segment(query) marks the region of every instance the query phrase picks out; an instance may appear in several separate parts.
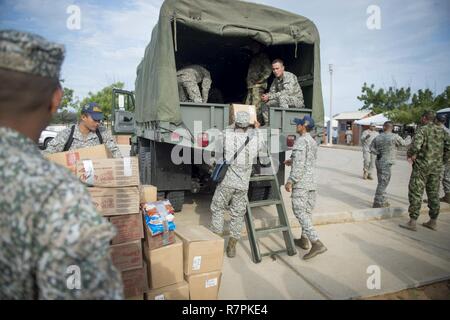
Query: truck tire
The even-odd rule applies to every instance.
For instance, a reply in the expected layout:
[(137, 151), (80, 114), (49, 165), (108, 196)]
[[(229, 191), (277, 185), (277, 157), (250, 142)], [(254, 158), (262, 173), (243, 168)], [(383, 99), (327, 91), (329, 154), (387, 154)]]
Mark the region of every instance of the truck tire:
[(175, 211), (176, 212), (180, 212), (182, 209), (184, 201), (184, 191), (170, 191), (166, 193), (166, 197), (171, 203)]
[(54, 139), (52, 138), (49, 138), (45, 139), (43, 146), (43, 150), (47, 149), (48, 143)]

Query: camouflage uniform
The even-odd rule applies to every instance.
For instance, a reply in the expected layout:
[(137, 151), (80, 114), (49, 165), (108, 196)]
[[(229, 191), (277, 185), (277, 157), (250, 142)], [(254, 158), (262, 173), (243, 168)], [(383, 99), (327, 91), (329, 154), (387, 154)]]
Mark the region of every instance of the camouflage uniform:
[(256, 107), (257, 115), (260, 111), (261, 103), (261, 96), (267, 88), (267, 80), (271, 74), (272, 70), (270, 61), (266, 53), (260, 53), (253, 57), (250, 63), (247, 76), (247, 83), (248, 93), (246, 99), (245, 104), (250, 105), (255, 105)]
[[(192, 65), (183, 68), (177, 71), (177, 76), (179, 96), (181, 102), (207, 103), (208, 99), (209, 91), (211, 87), (212, 82), (210, 72), (202, 66), (198, 65)], [(199, 84), (201, 83), (202, 88), (202, 92), (200, 94)]]
[(223, 180), (217, 187), (211, 203), (212, 218), (211, 225), (211, 229), (217, 233), (223, 233), (224, 216), (225, 210), (229, 207), (231, 216), (230, 229), (230, 236), (236, 239), (240, 239), (243, 223), (243, 219), (246, 212), (248, 200), (247, 196), (252, 168), (254, 161), (258, 154), (266, 152), (264, 140), (259, 130), (250, 128), (245, 132), (235, 131), (234, 126), (232, 126), (225, 131), (224, 145), (225, 147), (225, 159), (231, 159), (236, 151), (245, 143), (247, 136), (251, 136), (251, 139), (245, 148), (240, 152), (235, 161), (232, 161)]
[(281, 78), (275, 78), (272, 83), (268, 94), (269, 96), (269, 101), (263, 104), (262, 107), (263, 116), (266, 123), (268, 123), (269, 111), (269, 107), (294, 108), (304, 108), (304, 100), (302, 91), (297, 78), (295, 74), (285, 71)]
[(361, 137), (363, 156), (363, 170), (369, 174), (370, 176), (372, 173), (373, 169), (375, 160), (375, 156), (370, 152), (370, 147), (372, 142), (379, 134), (376, 130), (372, 130), (368, 129), (363, 132)]
[(420, 127), (415, 134), (413, 141), (407, 153), (408, 157), (417, 156), (412, 167), (413, 169), (410, 177), (408, 195), (410, 205), (408, 210), (410, 218), (415, 220), (419, 217), (423, 192), (426, 190), (428, 200), (429, 214), (431, 219), (435, 219), (438, 217), (440, 208), (439, 195), (439, 188), (440, 174), (444, 165), (448, 162), (450, 147), (450, 140), (448, 134), (439, 126), (433, 123), (429, 123)]
[[(63, 168), (45, 159), (31, 139), (8, 127), (0, 126), (0, 299), (123, 299), (123, 292), (120, 274), (112, 264), (109, 248), (110, 241), (115, 235), (115, 228), (97, 212), (85, 187), (71, 174)], [(41, 37), (30, 33), (6, 30), (0, 32), (0, 68), (36, 75), (41, 77), (57, 79), (64, 54), (64, 47), (48, 42)], [(77, 289), (78, 280), (82, 288)]]
[(317, 142), (311, 137), (310, 133), (305, 133), (297, 139), (294, 145), (291, 156), (292, 162), (292, 167), (288, 181), (292, 183), (292, 206), (294, 214), (299, 221), (302, 227), (302, 236), (306, 236), (311, 242), (316, 242), (319, 238), (317, 231), (314, 229), (312, 221), (312, 212), (315, 206), (316, 194), (316, 186), (315, 165), (317, 157)]
[[(91, 130), (85, 138), (79, 129), (79, 125), (76, 124), (73, 137), (73, 142), (69, 150), (72, 150), (86, 147), (95, 146), (100, 144), (97, 134)], [(53, 153), (62, 152), (71, 132), (71, 127), (70, 127), (58, 133), (55, 138), (50, 141), (47, 147), (43, 152), (45, 154)], [(99, 129), (103, 139), (105, 146), (109, 149), (111, 153), (114, 158), (121, 158), (122, 156), (120, 150), (114, 141), (112, 135), (107, 131), (105, 127), (100, 127)]]
[[(447, 161), (447, 163), (444, 164), (444, 168), (443, 168), (441, 176), (443, 188), (445, 194), (450, 194), (450, 166)], [(447, 134), (448, 135), (450, 135), (450, 131), (445, 125), (441, 125), (441, 126)]]
[(374, 199), (374, 206), (387, 206), (386, 196), (385, 196), (387, 187), (390, 181), (391, 175), (391, 168), (394, 163), (395, 165), (396, 151), (396, 147), (408, 145), (410, 141), (409, 137), (405, 140), (398, 135), (391, 132), (384, 132), (377, 136), (373, 141), (370, 148), (372, 154), (376, 155), (376, 164), (378, 183)]

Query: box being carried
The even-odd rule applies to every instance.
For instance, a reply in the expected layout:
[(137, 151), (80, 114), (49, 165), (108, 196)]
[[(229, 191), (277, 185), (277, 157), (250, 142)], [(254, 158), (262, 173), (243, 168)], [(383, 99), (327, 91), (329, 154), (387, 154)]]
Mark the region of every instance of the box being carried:
[(224, 239), (215, 234), (203, 226), (183, 226), (178, 228), (175, 232), (179, 238), (181, 238), (183, 242), (184, 264), (184, 273), (188, 276), (193, 274), (197, 274), (215, 271), (219, 271), (222, 270), (224, 246)]
[(71, 172), (76, 173), (76, 166), (77, 162), (81, 160), (91, 159), (102, 159), (111, 158), (112, 156), (108, 149), (103, 144), (95, 146), (83, 148), (62, 152), (51, 154), (45, 154), (46, 158), (69, 169)]
[(253, 105), (233, 104), (231, 104), (230, 111), (230, 116), (229, 123), (232, 124), (235, 122), (235, 117), (237, 112), (242, 111), (248, 112), (250, 116), (249, 121), (250, 124), (253, 125), (257, 119), (256, 111), (256, 107)]
[(90, 186), (101, 187), (123, 187), (138, 186), (139, 182), (138, 159), (135, 157), (123, 157), (125, 158), (109, 159), (99, 159), (81, 160), (77, 162), (76, 169), (76, 174), (80, 181)]

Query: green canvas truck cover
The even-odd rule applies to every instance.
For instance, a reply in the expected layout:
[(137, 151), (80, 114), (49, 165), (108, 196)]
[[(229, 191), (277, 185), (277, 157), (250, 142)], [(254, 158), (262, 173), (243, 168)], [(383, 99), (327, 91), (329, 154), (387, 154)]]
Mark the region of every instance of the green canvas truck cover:
[(312, 114), (319, 126), (323, 123), (323, 102), (320, 77), (320, 63), (319, 34), (314, 24), (307, 18), (268, 6), (232, 0), (166, 0), (161, 7), (158, 23), (153, 30), (150, 43), (146, 48), (144, 57), (138, 67), (135, 86), (136, 98), (136, 107), (135, 114), (137, 122), (162, 121), (178, 124), (182, 121), (181, 117), (176, 72), (175, 52), (177, 41), (177, 35), (176, 28), (182, 24), (192, 29), (214, 34), (223, 37), (246, 37), (257, 41), (267, 46), (304, 43), (314, 45), (313, 91)]

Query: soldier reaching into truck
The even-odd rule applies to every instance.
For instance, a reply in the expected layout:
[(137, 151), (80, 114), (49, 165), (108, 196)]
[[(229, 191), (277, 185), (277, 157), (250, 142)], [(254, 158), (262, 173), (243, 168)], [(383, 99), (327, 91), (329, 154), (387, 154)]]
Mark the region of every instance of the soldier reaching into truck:
[(262, 109), (263, 118), (266, 125), (269, 121), (269, 107), (294, 108), (304, 108), (304, 101), (303, 94), (296, 75), (290, 72), (285, 71), (284, 62), (280, 59), (275, 59), (272, 63), (272, 70), (275, 77), (271, 85), (269, 92), (261, 96), (261, 100), (264, 102)]
[[(177, 77), (179, 96), (181, 102), (207, 103), (208, 99), (209, 91), (211, 87), (212, 82), (210, 72), (205, 68), (199, 65), (191, 65), (183, 68), (177, 71)], [(199, 87), (201, 82), (201, 92)]]
[(266, 146), (262, 137), (258, 129), (260, 123), (255, 123), (256, 130), (249, 123), (249, 112), (239, 111), (236, 115), (235, 123), (226, 129), (224, 145), (225, 150), (224, 155), (227, 160), (231, 159), (236, 151), (242, 146), (244, 147), (231, 162), (223, 180), (219, 184), (216, 189), (211, 204), (212, 217), (211, 226), (211, 230), (222, 237), (223, 233), (224, 217), (225, 210), (229, 207), (231, 215), (230, 230), (230, 236), (226, 251), (228, 257), (233, 258), (236, 253), (236, 244), (240, 238), (248, 201), (247, 193), (248, 193), (250, 177), (252, 172), (253, 160), (259, 154), (267, 152)]

